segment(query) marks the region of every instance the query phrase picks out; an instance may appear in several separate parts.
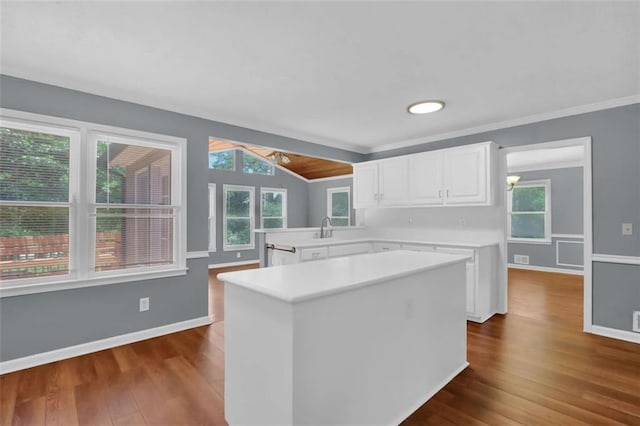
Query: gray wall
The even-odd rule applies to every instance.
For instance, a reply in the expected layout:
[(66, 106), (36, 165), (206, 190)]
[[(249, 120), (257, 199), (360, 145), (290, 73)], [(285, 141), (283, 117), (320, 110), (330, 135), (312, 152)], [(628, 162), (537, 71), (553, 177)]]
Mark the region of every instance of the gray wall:
[[(551, 180), (551, 232), (555, 234), (583, 234), (583, 171), (582, 167), (509, 173), (521, 176), (521, 182), (547, 179)], [(508, 258), (510, 263), (514, 263), (514, 254), (526, 255), (530, 257), (530, 265), (536, 266), (576, 270), (580, 270), (584, 268), (556, 264), (556, 250), (559, 246), (559, 262), (565, 264), (582, 264), (582, 256), (583, 244), (578, 244), (582, 239), (561, 237), (562, 238), (552, 238), (552, 244), (542, 244), (508, 243)], [(573, 242), (568, 244), (561, 243), (557, 246), (557, 240)]]
[[(255, 187), (255, 228), (261, 228), (260, 205), (260, 191), (261, 187), (272, 188), (287, 188), (287, 227), (307, 227), (308, 205), (308, 182), (276, 168), (273, 176), (246, 174), (242, 172), (242, 161), (243, 151), (236, 149), (235, 162), (235, 171), (209, 169), (209, 183), (216, 183), (216, 252), (209, 254), (210, 264), (233, 262), (251, 260), (259, 260), (258, 242), (256, 238), (256, 248), (249, 250), (223, 251), (223, 184), (231, 184)], [(236, 256), (240, 252), (240, 259)]]
[[(327, 188), (350, 187), (350, 204), (353, 205), (353, 178), (350, 177), (342, 179), (330, 180), (314, 182), (313, 181), (309, 183), (308, 192), (308, 226), (313, 227), (319, 227), (321, 223), (322, 218), (327, 215)], [(350, 224), (355, 225), (355, 210), (351, 209), (351, 215)]]
[[(207, 315), (207, 258), (188, 260), (189, 271), (186, 276), (12, 297), (0, 298), (0, 362), (82, 343)], [(208, 141), (210, 136), (239, 141), (250, 144), (261, 144), (287, 151), (354, 162), (361, 161), (362, 155), (212, 121), (8, 76), (0, 74), (0, 106), (5, 108), (187, 138), (187, 251), (206, 251), (208, 247), (207, 223), (208, 211)], [(143, 295), (150, 298), (150, 312), (138, 313), (138, 298)]]
[[(494, 141), (503, 148), (587, 136), (592, 137), (592, 155), (593, 249), (594, 253), (627, 256), (640, 256), (640, 177), (640, 103), (626, 106), (507, 128), (367, 155), (368, 160), (487, 141)], [(638, 290), (640, 286), (637, 269), (619, 264), (594, 264), (593, 296), (594, 324), (606, 326), (602, 318), (608, 318), (607, 324), (616, 324), (615, 329), (631, 330), (629, 305), (634, 304), (636, 309), (640, 309)], [(634, 236), (622, 236), (621, 223), (634, 223)]]

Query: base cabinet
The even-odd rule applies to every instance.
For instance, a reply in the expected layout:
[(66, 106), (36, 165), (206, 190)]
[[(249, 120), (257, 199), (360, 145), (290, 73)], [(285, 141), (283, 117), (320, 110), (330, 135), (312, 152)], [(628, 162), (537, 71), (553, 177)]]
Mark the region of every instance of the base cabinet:
[(496, 268), (497, 250), (497, 245), (477, 248), (462, 247), (453, 245), (446, 246), (415, 242), (407, 243), (388, 241), (373, 241), (348, 244), (330, 244), (326, 246), (308, 248), (304, 248), (293, 253), (278, 251), (272, 251), (270, 266), (281, 265), (375, 252), (402, 250), (445, 253), (466, 255), (470, 257), (466, 264), (466, 301), (467, 319), (476, 322), (483, 322), (496, 313), (497, 299), (497, 272)]

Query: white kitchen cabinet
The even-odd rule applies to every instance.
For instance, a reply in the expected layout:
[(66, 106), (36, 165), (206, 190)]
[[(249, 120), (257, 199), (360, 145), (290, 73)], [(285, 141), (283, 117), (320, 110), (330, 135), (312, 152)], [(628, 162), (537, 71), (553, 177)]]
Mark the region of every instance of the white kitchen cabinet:
[(392, 158), (354, 165), (354, 208), (388, 207), (401, 206), (478, 206), (491, 205), (493, 201), (493, 185), (497, 184), (492, 178), (496, 145), (490, 142)]
[(443, 186), (445, 193), (445, 204), (491, 204), (489, 191), (490, 175), (489, 163), (490, 145), (486, 144), (480, 144), (447, 150), (443, 152)]
[(359, 243), (351, 244), (335, 245), (329, 246), (328, 251), (329, 249), (328, 256), (331, 257), (340, 257), (361, 254), (370, 253), (372, 250), (371, 243)]
[(302, 249), (300, 252), (300, 260), (304, 262), (305, 261), (325, 259), (328, 257), (328, 247), (315, 247), (313, 248)]
[(392, 251), (396, 250), (400, 250), (403, 246), (399, 243), (387, 242), (374, 242), (373, 245), (373, 251), (376, 252)]
[(384, 206), (391, 206), (406, 205), (408, 202), (408, 170), (407, 165), (408, 159), (404, 157), (398, 157), (377, 162), (358, 165), (354, 164), (354, 208), (362, 208)]
[(377, 207), (378, 203), (378, 163), (367, 163), (365, 164), (354, 164), (353, 167), (354, 171), (353, 175), (354, 193), (353, 207), (358, 208)]
[(492, 316), (496, 311), (497, 295), (496, 287), (497, 273), (495, 263), (497, 246), (491, 246), (475, 248), (448, 246), (437, 246), (417, 244), (402, 244), (401, 248), (405, 250), (420, 251), (434, 251), (444, 253), (467, 255), (469, 258), (466, 263), (466, 301), (467, 319), (476, 322), (482, 323)]
[(409, 173), (409, 203), (412, 205), (442, 205), (444, 202), (443, 177), (443, 153), (440, 151), (434, 151), (410, 156), (408, 165)]

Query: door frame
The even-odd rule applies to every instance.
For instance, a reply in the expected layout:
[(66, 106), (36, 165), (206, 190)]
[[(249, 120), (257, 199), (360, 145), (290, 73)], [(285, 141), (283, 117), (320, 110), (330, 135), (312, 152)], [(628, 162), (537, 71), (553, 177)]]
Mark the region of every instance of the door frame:
[[(593, 329), (592, 312), (592, 265), (593, 243), (592, 186), (592, 140), (590, 136), (560, 140), (505, 148), (501, 150), (501, 176), (499, 181), (506, 184), (506, 178), (508, 174), (506, 162), (506, 155), (510, 153), (542, 149), (576, 146), (583, 146), (584, 154), (582, 161), (583, 177), (583, 265), (584, 276), (583, 293), (583, 331), (591, 333)], [(505, 263), (505, 276), (508, 276), (508, 245), (507, 224), (508, 216), (505, 211), (504, 231)], [(504, 288), (505, 297), (504, 306), (506, 312), (506, 296), (508, 288)], [(503, 283), (507, 287), (508, 279)], [(505, 197), (507, 196), (505, 185)], [(506, 210), (506, 197), (505, 199), (505, 208)]]

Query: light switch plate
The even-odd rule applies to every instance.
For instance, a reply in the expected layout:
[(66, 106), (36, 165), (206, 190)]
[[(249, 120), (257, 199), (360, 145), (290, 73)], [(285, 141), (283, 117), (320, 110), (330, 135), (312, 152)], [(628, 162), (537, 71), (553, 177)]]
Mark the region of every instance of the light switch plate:
[(625, 235), (632, 235), (633, 233), (633, 224), (631, 223), (623, 223), (622, 226), (622, 234)]

